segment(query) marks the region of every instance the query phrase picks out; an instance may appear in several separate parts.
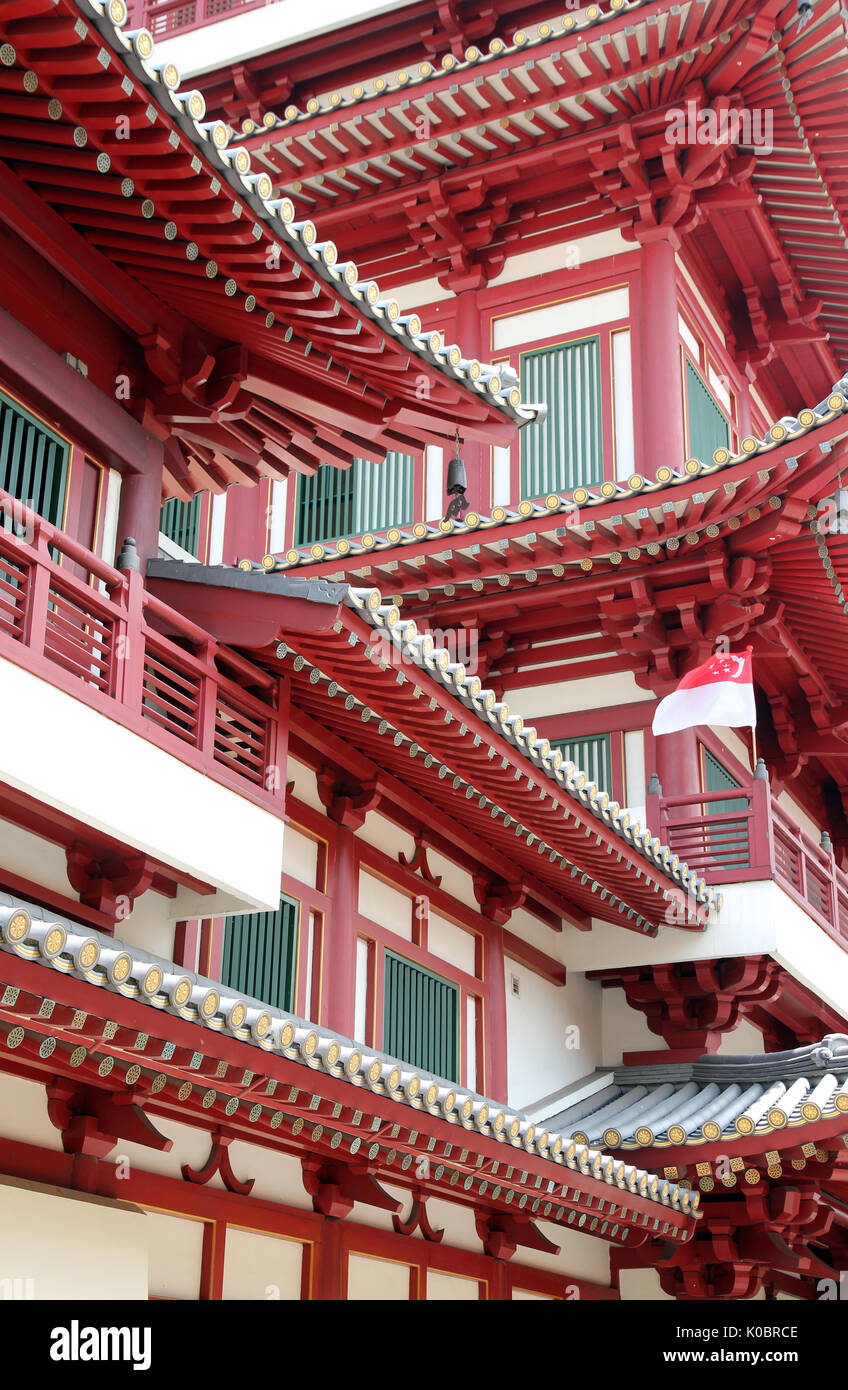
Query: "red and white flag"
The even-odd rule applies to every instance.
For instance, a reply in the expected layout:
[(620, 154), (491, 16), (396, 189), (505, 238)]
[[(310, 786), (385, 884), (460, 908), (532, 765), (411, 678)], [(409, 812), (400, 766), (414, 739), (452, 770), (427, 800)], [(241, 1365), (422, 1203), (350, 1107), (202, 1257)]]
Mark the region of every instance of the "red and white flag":
[(743, 653), (716, 655), (684, 676), (676, 690), (658, 703), (651, 728), (654, 734), (664, 734), (700, 725), (716, 725), (729, 727), (756, 726), (756, 714), (752, 673), (751, 647)]

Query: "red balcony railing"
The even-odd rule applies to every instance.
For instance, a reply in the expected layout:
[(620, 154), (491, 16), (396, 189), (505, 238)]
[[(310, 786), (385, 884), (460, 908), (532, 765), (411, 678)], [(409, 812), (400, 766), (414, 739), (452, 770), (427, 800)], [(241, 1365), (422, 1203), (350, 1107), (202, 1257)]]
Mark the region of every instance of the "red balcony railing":
[(0, 656), (28, 669), (242, 795), (282, 813), (278, 752), (280, 718), (278, 681), (239, 654), (217, 646), (210, 636), (146, 590), (140, 573), (114, 569), (0, 489)]
[(768, 780), (755, 778), (749, 788), (669, 797), (648, 793), (647, 820), (658, 836), (689, 865), (714, 884), (772, 878), (848, 950), (848, 876), (836, 865), (829, 841), (817, 846), (778, 804), (770, 792)]
[(129, 22), (132, 27), (147, 27), (155, 38), (162, 40), (173, 35), (202, 27), (235, 14), (277, 3), (279, 0), (129, 0)]

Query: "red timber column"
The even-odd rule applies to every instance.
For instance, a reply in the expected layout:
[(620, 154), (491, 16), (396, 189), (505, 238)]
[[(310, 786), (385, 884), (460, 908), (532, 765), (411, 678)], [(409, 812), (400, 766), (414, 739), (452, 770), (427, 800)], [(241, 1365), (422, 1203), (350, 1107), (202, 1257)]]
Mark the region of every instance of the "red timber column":
[(145, 573), (147, 560), (158, 556), (160, 515), (162, 500), (163, 445), (150, 437), (148, 466), (140, 472), (122, 474), (117, 537), (117, 548), (119, 553), (125, 540), (130, 537), (135, 540), (140, 562), (141, 574)]
[(640, 268), (639, 372), (638, 389), (641, 406), (642, 434), (642, 466), (647, 476), (653, 478), (661, 465), (678, 471), (685, 461), (684, 408), (675, 255), (681, 241), (673, 228), (640, 224), (633, 229), (642, 249)]
[(695, 729), (689, 729), (657, 736), (655, 740), (656, 758), (656, 771), (660, 781), (663, 797), (691, 795), (701, 790), (701, 771), (698, 742)]
[(342, 1220), (325, 1216), (322, 1222), (320, 1239), (313, 1248), (313, 1258), (315, 1262), (312, 1287), (312, 1297), (317, 1301), (344, 1301), (346, 1296), (346, 1253), (343, 1236)]
[(353, 1038), (355, 1015), (356, 959), (356, 913), (358, 898), (355, 834), (379, 798), (376, 782), (364, 784), (334, 768), (322, 768), (317, 777), (319, 794), (330, 818), (336, 825), (329, 892), (332, 901), (324, 925), (322, 955), (322, 1024), (345, 1036)]
[[(455, 339), (465, 358), (488, 362), (490, 354), (487, 346), (483, 345), (482, 320), (477, 289), (468, 288), (458, 292), (456, 302)], [(471, 510), (485, 511), (490, 507), (489, 446), (464, 437), (461, 418), (456, 421), (464, 441), (459, 453), (466, 463), (468, 485), (466, 493)], [(447, 480), (447, 466), (453, 454), (453, 448), (448, 446), (445, 455), (445, 477)]]

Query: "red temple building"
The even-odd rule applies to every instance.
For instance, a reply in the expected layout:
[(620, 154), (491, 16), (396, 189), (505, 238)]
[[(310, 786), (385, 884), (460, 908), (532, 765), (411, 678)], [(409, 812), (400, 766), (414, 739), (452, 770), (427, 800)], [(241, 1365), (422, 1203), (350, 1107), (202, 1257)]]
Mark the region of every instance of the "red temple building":
[[(848, 18), (839, 0), (616, 0), (555, 13), (539, 0), (335, 2), (314, 17), (291, 0), (4, 0), (0, 29), (0, 1296), (39, 1299), (721, 1300), (838, 1299), (848, 1260), (848, 539), (848, 141)], [(758, 727), (651, 734), (656, 704), (712, 654), (752, 648)]]

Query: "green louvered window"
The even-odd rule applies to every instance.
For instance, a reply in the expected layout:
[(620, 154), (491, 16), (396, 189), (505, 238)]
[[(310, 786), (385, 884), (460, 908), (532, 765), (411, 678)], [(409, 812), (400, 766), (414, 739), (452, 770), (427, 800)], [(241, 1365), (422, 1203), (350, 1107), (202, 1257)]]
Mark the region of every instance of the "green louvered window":
[(454, 1082), (458, 1081), (459, 990), (456, 985), (387, 950), (385, 954), (383, 1051), (412, 1065)]
[(522, 497), (539, 498), (549, 493), (597, 483), (603, 479), (603, 462), (600, 339), (595, 336), (571, 343), (522, 354), (520, 371), (524, 398), (548, 405), (547, 419), (542, 423), (530, 426), (521, 432), (521, 475)]
[(160, 531), (184, 550), (196, 557), (198, 553), (201, 494), (197, 493), (189, 502), (178, 499), (169, 499), (162, 505), (160, 520)]
[(357, 458), (348, 470), (323, 464), (312, 477), (300, 476), (298, 480), (294, 543), (298, 547), (410, 524), (413, 519), (414, 491), (414, 457), (391, 452), (381, 464)]
[(572, 762), (581, 770), (586, 773), (588, 783), (595, 783), (600, 790), (612, 795), (611, 776), (611, 734), (600, 734), (577, 739), (551, 741), (552, 747), (559, 748), (564, 759)]
[(53, 524), (61, 528), (63, 522), (69, 457), (69, 445), (21, 407), (0, 392), (0, 487)]
[(294, 899), (282, 895), (278, 911), (225, 917), (222, 962), (221, 982), (238, 993), (257, 999), (270, 1006), (285, 1010), (294, 1008), (295, 974), (300, 904)]
[(727, 419), (700, 374), (687, 358), (686, 365), (686, 377), (688, 412), (689, 456), (710, 463), (715, 450), (720, 447), (728, 447), (730, 443), (730, 429)]
[[(744, 823), (740, 820), (736, 822), (727, 822), (716, 826), (714, 833), (706, 832), (706, 846), (714, 860), (719, 863), (726, 862), (735, 867), (741, 867), (738, 847), (744, 835)], [(739, 788), (740, 784), (707, 749), (703, 747), (704, 765), (704, 790), (708, 792), (723, 792)], [(709, 823), (710, 817), (744, 812), (748, 806), (748, 798), (743, 796), (716, 803), (710, 802), (704, 804), (705, 820)]]

